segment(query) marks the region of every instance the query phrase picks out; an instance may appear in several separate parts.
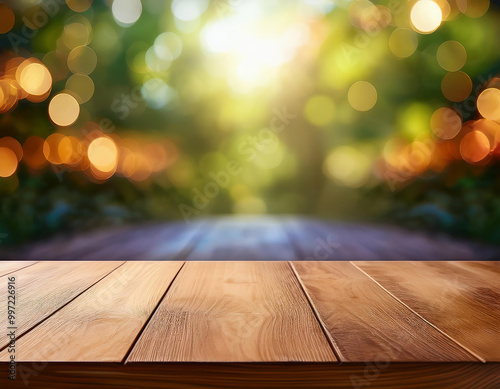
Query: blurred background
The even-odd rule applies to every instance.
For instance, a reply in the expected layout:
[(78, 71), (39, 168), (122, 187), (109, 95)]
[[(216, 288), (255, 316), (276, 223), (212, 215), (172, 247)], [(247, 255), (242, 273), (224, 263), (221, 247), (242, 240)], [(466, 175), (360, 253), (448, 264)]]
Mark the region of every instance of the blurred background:
[(0, 2), (0, 231), (2, 244), (10, 245), (43, 238), (60, 231), (85, 231), (98, 227), (156, 220), (192, 220), (198, 217), (221, 214), (298, 214), (328, 219), (390, 223), (495, 243), (500, 241), (500, 77), (500, 14), (498, 3), (487, 0), (350, 1), (312, 0), (15, 0)]

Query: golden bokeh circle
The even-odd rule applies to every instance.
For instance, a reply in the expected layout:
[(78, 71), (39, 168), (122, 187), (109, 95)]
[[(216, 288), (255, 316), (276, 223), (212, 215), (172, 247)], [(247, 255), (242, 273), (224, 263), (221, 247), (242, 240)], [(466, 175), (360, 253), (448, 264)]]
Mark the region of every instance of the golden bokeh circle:
[(451, 72), (446, 74), (443, 79), (441, 85), (441, 89), (444, 96), (449, 100), (455, 102), (460, 102), (466, 99), (470, 94), (472, 90), (472, 82), (469, 76), (465, 73), (461, 71), (456, 72)]
[(349, 89), (348, 94), (348, 100), (351, 106), (355, 109), (359, 111), (367, 111), (373, 108), (377, 101), (377, 91), (375, 87), (370, 83), (366, 81), (358, 81), (352, 85)]
[(63, 126), (69, 126), (73, 124), (78, 118), (80, 111), (80, 107), (77, 100), (74, 97), (67, 93), (61, 93), (55, 96), (54, 96), (49, 105), (48, 109), (50, 118), (56, 125)]

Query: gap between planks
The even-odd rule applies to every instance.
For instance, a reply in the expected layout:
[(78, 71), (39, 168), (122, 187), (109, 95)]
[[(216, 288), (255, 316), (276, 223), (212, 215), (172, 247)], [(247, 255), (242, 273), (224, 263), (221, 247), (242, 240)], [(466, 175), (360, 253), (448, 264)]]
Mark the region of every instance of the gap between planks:
[[(16, 336), (16, 340), (20, 339), (31, 332), (35, 328), (50, 318), (59, 311), (68, 305), (81, 295), (91, 288), (96, 285), (126, 263), (125, 261), (104, 275), (79, 293), (74, 296), (67, 301), (44, 318), (39, 321), (28, 328), (18, 336)], [(0, 347), (0, 352), (2, 352), (10, 346), (8, 344), (3, 347)]]
[(137, 342), (142, 335), (151, 320), (155, 314), (171, 288), (178, 276), (180, 274), (186, 263), (184, 260), (179, 269), (176, 273), (174, 277), (173, 277), (165, 291), (153, 310), (150, 314), (148, 318), (143, 325), (140, 331), (136, 335), (129, 348), (122, 359), (121, 364), (126, 364), (129, 362), (127, 361)]
[(392, 293), (366, 272), (354, 263), (353, 261), (348, 262), (353, 265), (357, 269), (364, 274), (383, 290), (393, 298), (423, 320), (425, 322), (442, 334), (460, 347), (483, 363), (486, 363), (486, 360), (468, 348), (441, 329), (428, 320), (413, 309)]
[(345, 359), (340, 349), (326, 327), (325, 323), (322, 319), (320, 314), (307, 291), (303, 282), (296, 270), (291, 261), (288, 261), (288, 265), (290, 266), (292, 272), (295, 276), (303, 292), (308, 303), (326, 338), (329, 344), (339, 363), (341, 363)]

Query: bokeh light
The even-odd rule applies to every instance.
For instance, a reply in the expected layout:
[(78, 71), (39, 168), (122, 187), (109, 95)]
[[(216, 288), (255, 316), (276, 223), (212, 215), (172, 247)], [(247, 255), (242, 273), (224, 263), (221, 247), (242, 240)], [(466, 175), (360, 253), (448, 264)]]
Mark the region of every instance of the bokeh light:
[(441, 24), (443, 15), (441, 9), (437, 3), (431, 0), (418, 0), (414, 5), (411, 10), (411, 23), (414, 29), (419, 33), (426, 34), (434, 32)]
[(4, 34), (10, 31), (14, 25), (15, 23), (15, 15), (13, 11), (4, 3), (0, 1), (0, 34)]
[(88, 10), (91, 6), (93, 2), (93, 0), (66, 0), (66, 3), (70, 9), (76, 12), (84, 12)]
[(323, 126), (328, 124), (334, 119), (335, 113), (335, 105), (333, 101), (330, 97), (323, 95), (317, 95), (310, 98), (307, 102), (304, 109), (304, 115), (309, 122), (317, 126)]
[(161, 34), (155, 39), (154, 46), (154, 51), (158, 57), (164, 60), (173, 60), (178, 59), (182, 52), (182, 41), (179, 36), (171, 32), (166, 32)]
[(16, 156), (16, 158), (18, 162), (22, 160), (23, 154), (23, 149), (21, 145), (15, 138), (8, 136), (6, 137), (0, 138), (0, 147), (4, 147), (10, 149)]
[(36, 136), (30, 136), (23, 144), (23, 160), (30, 168), (35, 170), (39, 170), (46, 166), (48, 162), (44, 155), (43, 148), (45, 142), (43, 138)]
[(500, 122), (500, 90), (496, 88), (487, 88), (478, 96), (477, 103), (477, 107), (480, 114), (485, 118), (495, 121)]
[(444, 96), (449, 100), (455, 102), (460, 102), (466, 99), (470, 94), (472, 90), (472, 82), (469, 76), (465, 73), (461, 71), (456, 72), (451, 72), (446, 74), (443, 78), (441, 85), (441, 89)]
[(119, 25), (124, 27), (128, 27), (134, 24), (140, 17), (142, 13), (142, 4), (140, 0), (114, 0), (112, 6), (112, 10), (113, 16)]
[(406, 58), (412, 55), (416, 50), (418, 46), (418, 41), (417, 34), (411, 30), (400, 28), (396, 28), (391, 34), (389, 40), (389, 47), (392, 53), (397, 57), (402, 58)]
[(50, 91), (52, 86), (52, 79), (51, 75), (49, 71), (43, 64), (37, 63), (31, 63), (22, 69), (20, 76), (19, 81), (20, 86), (29, 94), (37, 96), (44, 95)]
[(461, 3), (465, 9), (463, 10), (464, 14), (470, 17), (474, 18), (478, 18), (484, 15), (487, 11), (490, 5), (490, 0), (463, 0)]
[(83, 104), (87, 102), (91, 99), (94, 94), (95, 88), (94, 84), (91, 78), (85, 75), (81, 74), (73, 74), (66, 82), (66, 90), (75, 94), (75, 97), (79, 104)]
[(465, 48), (459, 42), (455, 41), (447, 41), (440, 45), (437, 51), (437, 60), (440, 66), (445, 70), (450, 72), (454, 72), (459, 70), (466, 64), (467, 54)]
[(462, 120), (455, 110), (443, 106), (435, 111), (431, 118), (431, 128), (434, 134), (438, 137), (442, 139), (452, 139), (458, 134), (461, 129), (462, 125)]
[(68, 56), (67, 64), (72, 73), (77, 73), (87, 75), (91, 74), (95, 69), (97, 65), (97, 56), (94, 50), (87, 46), (78, 46), (72, 50)]
[(114, 171), (116, 169), (118, 160), (118, 152), (117, 147), (115, 143), (111, 138), (107, 137), (99, 137), (91, 142), (88, 147), (88, 157), (93, 167), (94, 167), (101, 172), (105, 173)]
[(209, 0), (173, 0), (171, 6), (174, 16), (178, 19), (182, 21), (191, 21), (196, 19), (200, 17), (207, 9), (209, 4)]
[(60, 126), (70, 126), (77, 120), (80, 113), (80, 107), (77, 100), (74, 97), (67, 93), (61, 93), (53, 97), (50, 103), (48, 110), (50, 118), (54, 123)]
[(9, 148), (0, 146), (0, 177), (6, 178), (12, 176), (16, 172), (18, 165), (18, 161), (15, 153)]
[(462, 157), (466, 162), (471, 163), (476, 163), (482, 161), (490, 152), (490, 142), (487, 136), (481, 131), (473, 130), (465, 135), (462, 139), (460, 143), (460, 153)]
[(353, 147), (347, 146), (340, 146), (331, 152), (324, 161), (323, 169), (326, 175), (332, 178), (339, 184), (351, 187), (358, 187), (365, 183), (369, 177), (371, 172), (372, 164), (369, 158), (361, 151)]
[(377, 101), (377, 91), (374, 86), (370, 83), (366, 81), (358, 81), (352, 85), (349, 89), (348, 94), (348, 100), (351, 106), (358, 111), (367, 111), (373, 108)]

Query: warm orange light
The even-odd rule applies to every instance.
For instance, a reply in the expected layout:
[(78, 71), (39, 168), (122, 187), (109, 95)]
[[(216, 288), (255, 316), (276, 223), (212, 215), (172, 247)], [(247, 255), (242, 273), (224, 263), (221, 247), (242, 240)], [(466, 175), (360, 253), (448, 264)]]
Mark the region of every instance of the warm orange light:
[(72, 10), (76, 12), (84, 12), (89, 9), (92, 4), (93, 0), (66, 0), (67, 6)]
[(154, 143), (144, 146), (143, 151), (144, 155), (146, 155), (150, 162), (151, 168), (153, 172), (157, 172), (163, 170), (167, 165), (168, 162), (166, 150), (159, 144)]
[(12, 149), (5, 147), (0, 147), (0, 177), (4, 177), (3, 178), (12, 176), (16, 172), (18, 164), (18, 160), (16, 155)]
[(115, 170), (117, 165), (118, 157), (118, 150), (115, 142), (111, 139), (107, 137), (99, 137), (91, 142), (88, 148), (88, 152), (87, 152), (89, 160), (93, 167), (97, 169), (102, 172), (110, 172)]
[(444, 107), (436, 110), (431, 118), (431, 128), (436, 136), (442, 139), (451, 139), (455, 137), (459, 132), (462, 125), (462, 121), (459, 115), (451, 108)]
[(4, 137), (0, 139), (0, 147), (3, 147), (8, 148), (13, 151), (16, 156), (18, 162), (22, 159), (23, 155), (23, 149), (20, 143), (15, 139), (11, 137)]
[(10, 31), (14, 25), (15, 21), (15, 15), (13, 11), (5, 4), (4, 3), (0, 3), (0, 34), (4, 34)]
[(59, 155), (59, 143), (66, 137), (62, 134), (58, 133), (55, 133), (47, 137), (43, 146), (43, 153), (45, 157), (50, 163), (55, 164), (61, 164), (63, 163)]
[(488, 88), (483, 91), (479, 96), (477, 100), (477, 107), (480, 114), (485, 118), (495, 121), (500, 122), (500, 90), (495, 88)]
[(45, 142), (43, 138), (36, 136), (31, 136), (24, 142), (23, 147), (24, 156), (23, 157), (24, 162), (32, 169), (38, 170), (44, 167), (48, 163), (43, 153), (43, 147)]
[(84, 155), (85, 151), (84, 147), (76, 137), (70, 136), (65, 137), (59, 142), (57, 151), (60, 160), (65, 164), (70, 165), (74, 165), (79, 163)]
[(80, 111), (80, 107), (76, 99), (72, 96), (66, 93), (62, 93), (55, 96), (51, 101), (49, 105), (49, 115), (52, 121), (56, 124), (60, 126), (69, 126), (73, 124), (78, 118)]
[(13, 85), (11, 81), (6, 79), (0, 79), (0, 113), (5, 113), (11, 109), (17, 104), (18, 100), (18, 91)]
[(446, 74), (443, 79), (441, 85), (441, 89), (444, 96), (449, 100), (455, 102), (460, 102), (466, 99), (470, 94), (472, 90), (472, 82), (469, 76), (465, 73), (461, 71), (456, 72), (451, 72)]
[(466, 162), (471, 163), (476, 163), (484, 159), (490, 152), (491, 146), (487, 136), (480, 131), (474, 130), (465, 135), (462, 139), (460, 143), (460, 152), (461, 156)]
[(23, 68), (20, 75), (19, 80), (19, 84), (25, 91), (31, 95), (40, 96), (45, 94), (50, 91), (52, 84), (52, 78), (49, 71), (43, 64), (37, 63), (31, 63)]

